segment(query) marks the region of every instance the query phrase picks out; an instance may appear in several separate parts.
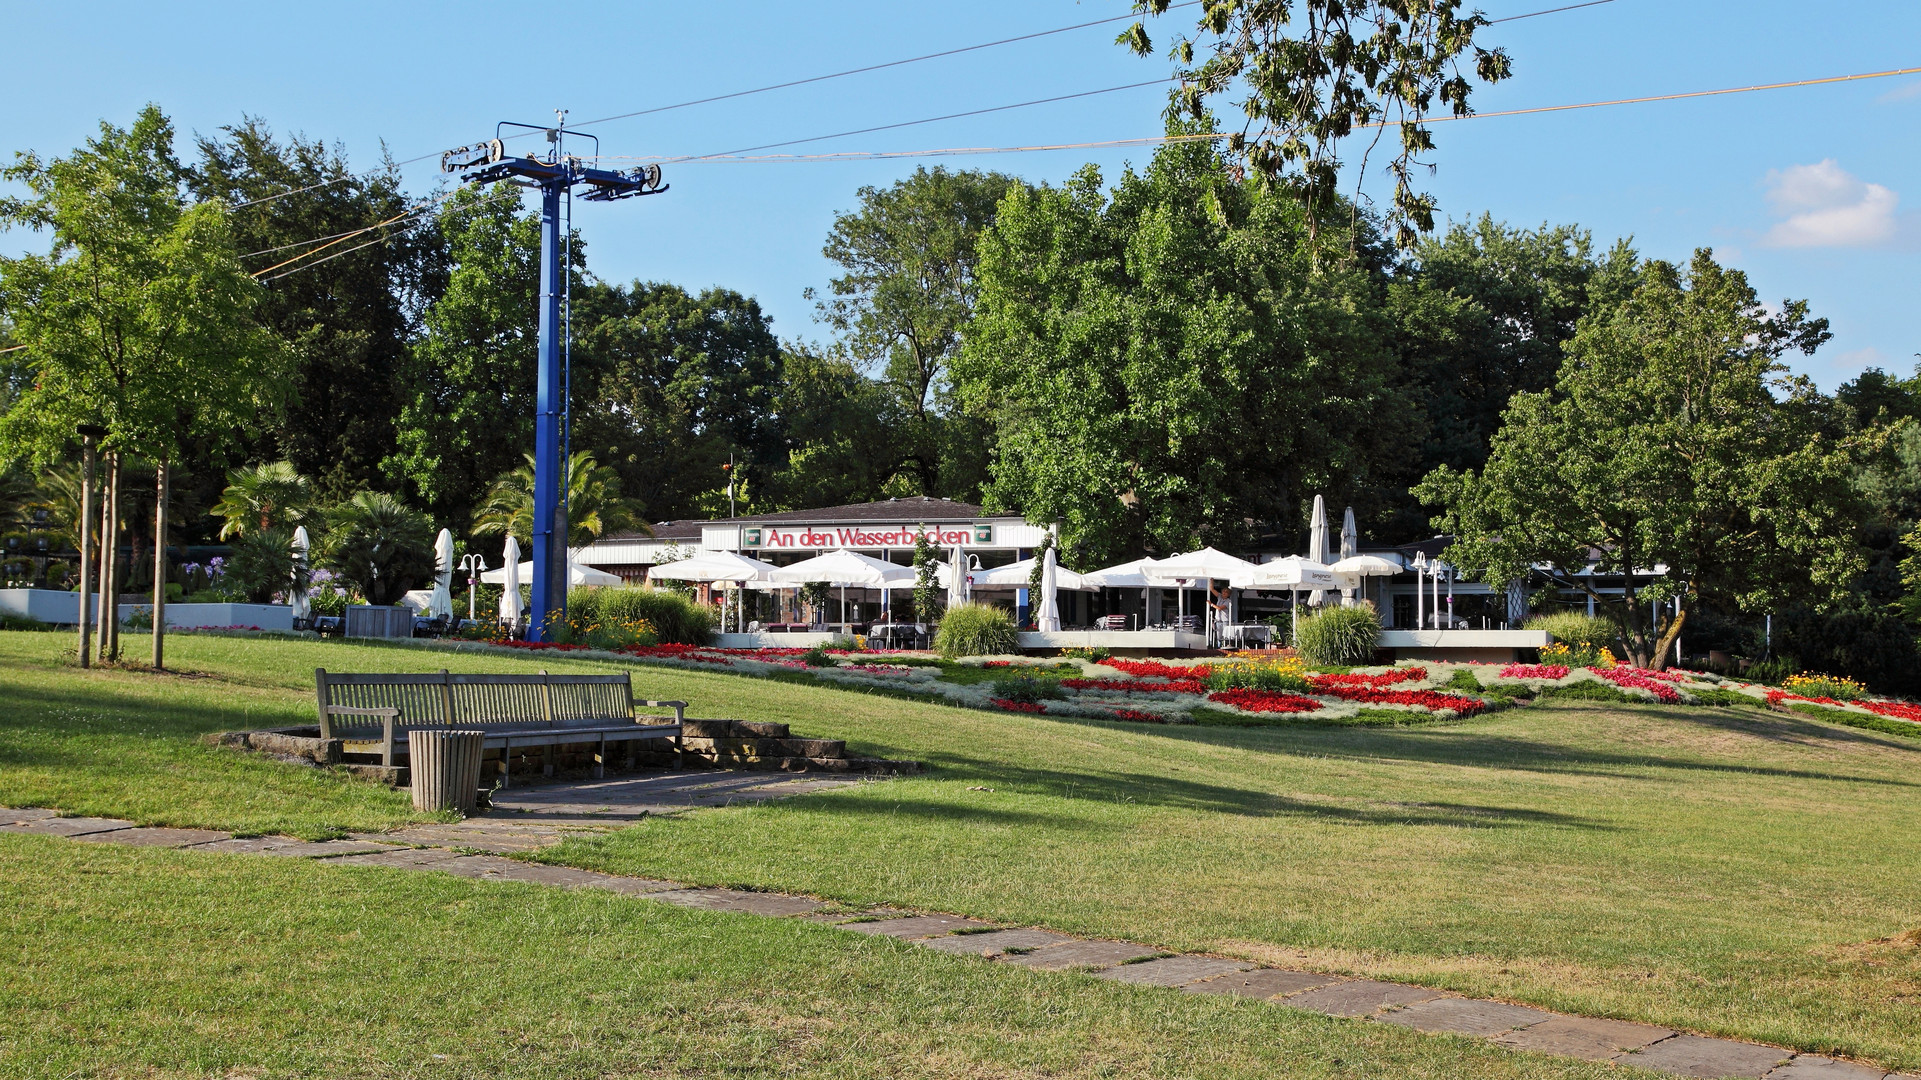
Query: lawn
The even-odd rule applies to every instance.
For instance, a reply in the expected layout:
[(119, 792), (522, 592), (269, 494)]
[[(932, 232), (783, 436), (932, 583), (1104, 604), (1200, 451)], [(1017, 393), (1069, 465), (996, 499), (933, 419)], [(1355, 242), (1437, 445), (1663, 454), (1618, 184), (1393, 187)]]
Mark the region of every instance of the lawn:
[(1609, 1067), (1510, 1053), (1475, 1040), (1430, 1038), (1386, 1025), (1363, 1025), (1270, 1006), (1115, 985), (1082, 975), (1051, 975), (955, 957), (798, 921), (696, 911), (616, 895), (253, 856), (128, 849), (41, 837), (0, 836), (0, 1073), (10, 1077), (485, 1077), (682, 1076), (892, 1078), (1072, 1077), (1473, 1077), (1590, 1080), (1623, 1074)]
[[(800, 891), (861, 903), (883, 901), (1274, 962), (1415, 981), (1481, 995), (1921, 1068), (1921, 951), (1907, 934), (1921, 927), (1921, 743), (1750, 708), (1634, 706), (1569, 699), (1443, 725), (1406, 728), (1135, 726), (975, 711), (716, 672), (638, 669), (647, 693), (693, 700), (696, 714), (791, 722), (797, 734), (848, 739), (854, 753), (928, 760), (933, 773), (767, 805), (659, 819), (553, 853), (559, 862), (701, 882)], [(168, 650), (190, 677), (120, 672), (84, 674), (55, 665), (56, 640), (43, 635), (0, 634), (0, 693), (30, 706), (0, 713), (0, 805), (44, 805), (186, 825), (311, 828), (407, 819), (405, 799), (369, 785), (244, 759), (194, 743), (198, 731), (311, 717), (311, 670), (605, 670), (555, 655), (524, 659), (354, 646), (181, 636)], [(241, 800), (250, 784), (274, 784), (272, 796)]]

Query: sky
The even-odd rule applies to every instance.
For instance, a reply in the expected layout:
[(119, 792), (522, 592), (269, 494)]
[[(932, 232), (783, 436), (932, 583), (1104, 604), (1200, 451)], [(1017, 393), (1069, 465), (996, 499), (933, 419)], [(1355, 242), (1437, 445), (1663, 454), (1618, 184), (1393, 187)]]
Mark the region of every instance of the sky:
[[(1126, 0), (978, 0), (964, 5), (846, 0), (830, 5), (741, 0), (528, 6), (493, 3), (343, 3), (317, 5), (99, 3), (16, 7), (0, 50), (0, 160), (21, 149), (57, 156), (84, 141), (103, 120), (125, 125), (145, 102), (159, 103), (188, 139), (255, 115), (280, 132), (339, 143), (356, 167), (432, 154), (402, 171), (411, 193), (433, 193), (439, 151), (491, 136), (496, 120), (548, 123), (558, 107), (575, 123), (1127, 14)], [(1627, 236), (1644, 255), (1684, 261), (1699, 246), (1747, 272), (1764, 300), (1805, 299), (1834, 325), (1832, 342), (1794, 365), (1828, 391), (1870, 365), (1908, 374), (1921, 347), (1915, 314), (1921, 229), (1921, 74), (1853, 83), (1440, 124), (1429, 187), (1450, 221), (1491, 214), (1514, 225), (1580, 224), (1602, 245)], [(1481, 36), (1514, 56), (1514, 78), (1474, 93), (1477, 111), (1491, 112), (1921, 67), (1921, 5), (1909, 0), (1857, 0), (1819, 5), (1763, 0), (1616, 0), (1494, 25)], [(830, 337), (803, 290), (824, 286), (835, 270), (819, 251), (836, 214), (855, 208), (862, 185), (891, 185), (921, 163), (911, 158), (833, 163), (688, 163), (666, 167), (669, 192), (613, 204), (574, 204), (592, 271), (604, 279), (729, 287), (758, 298), (782, 338), (812, 342)], [(1160, 79), (1172, 72), (1166, 58), (1139, 59), (1113, 41), (1126, 22), (1112, 23), (753, 96), (589, 125), (607, 155), (708, 154)], [(1165, 91), (1149, 86), (942, 122), (807, 143), (771, 152), (895, 151), (1115, 140), (1157, 135)], [(1112, 177), (1153, 151), (1134, 146), (932, 159), (925, 163), (1003, 170), (1036, 182), (1059, 182), (1090, 162)], [(1570, 0), (1482, 0), (1494, 20), (1555, 7)], [(1159, 45), (1181, 27), (1187, 8), (1148, 23)], [(0, 247), (18, 251), (42, 241), (10, 233)]]

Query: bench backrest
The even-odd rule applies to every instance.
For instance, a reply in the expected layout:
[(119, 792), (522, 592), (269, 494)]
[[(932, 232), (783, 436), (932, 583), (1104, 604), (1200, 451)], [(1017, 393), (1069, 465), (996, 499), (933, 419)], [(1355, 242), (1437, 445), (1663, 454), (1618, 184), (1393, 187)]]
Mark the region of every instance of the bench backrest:
[[(633, 720), (634, 706), (630, 674), (586, 675), (452, 674), (445, 670), (432, 674), (340, 674), (316, 668), (317, 705), (323, 714), (331, 706), (399, 709), (399, 722), (408, 727), (455, 727), (465, 725), (591, 726)], [(332, 727), (380, 727), (376, 718), (335, 715)]]

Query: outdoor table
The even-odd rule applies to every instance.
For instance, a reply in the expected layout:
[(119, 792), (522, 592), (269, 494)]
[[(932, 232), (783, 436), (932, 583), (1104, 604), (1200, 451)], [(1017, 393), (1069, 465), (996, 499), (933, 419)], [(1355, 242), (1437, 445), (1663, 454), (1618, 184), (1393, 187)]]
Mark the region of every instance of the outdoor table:
[(1263, 644), (1272, 643), (1272, 628), (1266, 624), (1256, 623), (1254, 624), (1228, 624), (1222, 628), (1223, 642), (1240, 646), (1244, 646), (1251, 641)]

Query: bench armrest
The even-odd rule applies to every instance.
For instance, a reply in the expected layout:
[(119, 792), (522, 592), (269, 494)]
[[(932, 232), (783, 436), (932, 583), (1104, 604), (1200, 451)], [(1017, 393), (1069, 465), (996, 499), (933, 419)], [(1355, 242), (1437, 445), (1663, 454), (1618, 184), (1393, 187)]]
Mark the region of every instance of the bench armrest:
[[(673, 709), (676, 724), (684, 723), (684, 713), (688, 703), (684, 701), (635, 700), (633, 704), (637, 707), (646, 707), (669, 708)], [(642, 718), (636, 717), (637, 722)]]
[(322, 740), (332, 738), (331, 717), (336, 715), (347, 716), (365, 716), (381, 718), (383, 730), (391, 739), (392, 728), (401, 711), (394, 707), (368, 708), (328, 705), (319, 712), (319, 719)]

